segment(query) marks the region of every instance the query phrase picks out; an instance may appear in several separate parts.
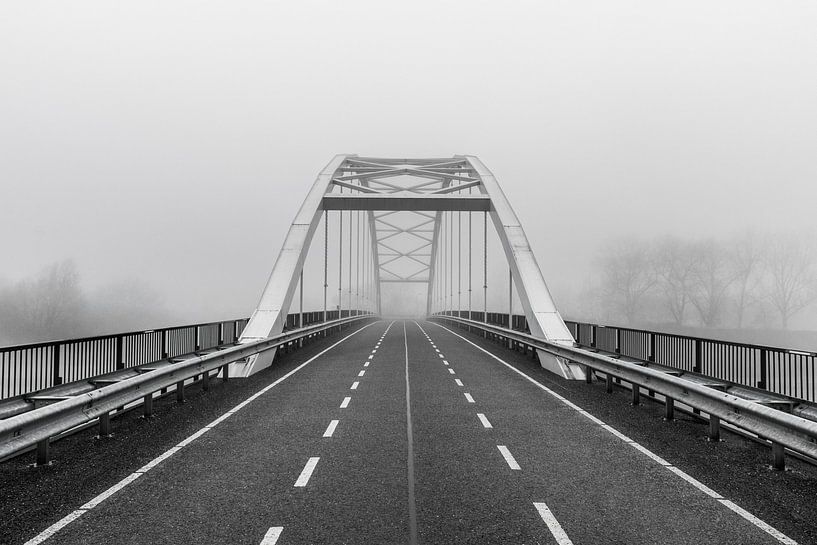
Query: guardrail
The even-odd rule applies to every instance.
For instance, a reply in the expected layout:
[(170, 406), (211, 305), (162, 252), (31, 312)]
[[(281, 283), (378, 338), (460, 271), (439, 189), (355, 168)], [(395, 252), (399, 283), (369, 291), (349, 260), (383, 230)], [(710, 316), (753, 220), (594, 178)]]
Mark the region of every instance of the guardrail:
[(227, 365), (242, 359), (321, 332), (355, 322), (375, 318), (370, 314), (362, 314), (285, 332), (274, 337), (250, 343), (232, 346), (207, 355), (194, 357), (180, 362), (151, 369), (136, 376), (5, 419), (0, 421), (0, 459), (4, 459), (37, 445), (37, 464), (48, 462), (49, 439), (74, 428), (99, 419), (100, 435), (108, 435), (110, 414), (115, 410), (135, 401), (143, 400), (146, 407), (150, 407), (155, 393), (174, 386), (183, 390), (185, 381), (200, 375), (209, 379), (209, 373), (215, 369), (223, 369), (226, 375)]
[[(705, 338), (622, 327), (566, 320), (565, 322), (578, 345), (665, 365), (681, 370), (699, 373), (715, 378), (810, 402), (817, 403), (817, 353), (807, 351)], [(446, 315), (457, 316), (508, 328), (509, 318), (508, 313), (487, 313), (487, 320), (484, 312), (450, 311)], [(514, 315), (512, 329), (529, 333), (525, 315)]]
[[(0, 347), (0, 400), (22, 395), (67, 383), (184, 354), (231, 344), (237, 341), (249, 319), (241, 319), (201, 323), (70, 339), (48, 341), (28, 344)], [(323, 322), (325, 317), (322, 310), (287, 314), (284, 331)], [(336, 310), (326, 312), (326, 320), (363, 315), (363, 310), (344, 310), (341, 317)]]
[(668, 410), (678, 402), (709, 415), (710, 426), (719, 426), (721, 420), (765, 439), (771, 443), (774, 468), (782, 469), (785, 464), (784, 447), (817, 461), (817, 422), (810, 420), (676, 376), (667, 372), (639, 365), (572, 346), (562, 345), (539, 339), (517, 331), (476, 321), (448, 315), (434, 315), (430, 319), (445, 321), (490, 333), (531, 348), (542, 350), (552, 355), (570, 360), (586, 367), (588, 371), (592, 370), (608, 376), (608, 388), (614, 378), (631, 384), (636, 397), (641, 387), (665, 396)]

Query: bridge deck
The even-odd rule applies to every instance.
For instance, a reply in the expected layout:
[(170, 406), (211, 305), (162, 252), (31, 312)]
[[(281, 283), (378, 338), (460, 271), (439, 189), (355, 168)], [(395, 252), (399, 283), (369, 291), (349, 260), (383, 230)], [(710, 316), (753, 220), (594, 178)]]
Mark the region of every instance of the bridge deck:
[[(56, 543), (261, 543), (271, 528), (282, 527), (278, 543), (412, 543), (415, 529), (418, 543), (780, 543), (779, 539), (737, 513), (700, 483), (684, 481), (673, 467), (642, 452), (639, 445), (610, 431), (558, 395), (576, 398), (555, 384), (547, 391), (475, 345), (436, 324), (397, 321), (372, 324), (304, 366), (158, 464), (97, 505), (91, 504), (51, 540)], [(63, 515), (81, 507), (84, 498), (64, 508)], [(411, 420), (411, 442), (407, 433), (407, 417)]]

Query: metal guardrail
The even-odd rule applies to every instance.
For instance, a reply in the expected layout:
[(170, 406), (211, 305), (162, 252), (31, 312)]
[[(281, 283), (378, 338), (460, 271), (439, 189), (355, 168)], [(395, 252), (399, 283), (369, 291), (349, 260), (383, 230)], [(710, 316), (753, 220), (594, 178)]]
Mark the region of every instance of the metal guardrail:
[(274, 337), (223, 349), (207, 355), (194, 357), (174, 364), (148, 370), (142, 374), (66, 399), (0, 421), (0, 459), (4, 459), (36, 445), (38, 464), (48, 460), (49, 439), (66, 431), (98, 419), (101, 431), (108, 429), (111, 412), (132, 402), (143, 400), (146, 406), (151, 406), (154, 393), (173, 386), (184, 389), (184, 381), (200, 375), (209, 377), (209, 372), (220, 368), (227, 369), (227, 365), (252, 355), (334, 328), (355, 322), (375, 318), (370, 313), (339, 319), (282, 333)]
[[(817, 353), (808, 351), (689, 336), (630, 328), (566, 320), (565, 322), (578, 345), (618, 354), (675, 368), (680, 370), (699, 373), (715, 378), (810, 402), (817, 403)], [(509, 313), (480, 312), (450, 311), (446, 315), (456, 316), (507, 328), (509, 324)], [(525, 315), (513, 315), (511, 329), (524, 332), (529, 332)]]
[(431, 319), (450, 322), (484, 331), (583, 365), (588, 369), (605, 374), (609, 380), (615, 378), (632, 384), (635, 396), (641, 387), (662, 394), (670, 408), (677, 401), (709, 415), (711, 425), (719, 426), (721, 420), (771, 442), (774, 468), (784, 467), (784, 447), (813, 459), (817, 459), (817, 422), (810, 420), (676, 376), (670, 373), (628, 362), (572, 346), (562, 345), (535, 338), (527, 334), (501, 327), (448, 315), (434, 315)]

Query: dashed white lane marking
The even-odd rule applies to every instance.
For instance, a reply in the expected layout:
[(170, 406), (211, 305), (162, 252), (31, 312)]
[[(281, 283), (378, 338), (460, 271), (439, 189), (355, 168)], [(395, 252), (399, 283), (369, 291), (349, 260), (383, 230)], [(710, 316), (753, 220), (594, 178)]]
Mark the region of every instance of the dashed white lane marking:
[(372, 350), (371, 354), (375, 354), (377, 350), (375, 349), (373, 350)]
[(506, 446), (502, 445), (498, 445), (497, 447), (500, 452), (509, 466), (513, 470), (521, 470), (519, 465), (515, 459)]
[(435, 347), (435, 350), (438, 354), (440, 352), (438, 348), (437, 350)]
[(359, 382), (358, 381), (354, 381), (350, 388), (352, 390), (356, 390), (358, 387), (359, 386)]
[(259, 545), (275, 545), (279, 538), (283, 530), (283, 527), (271, 527), (266, 533)]
[(534, 505), (543, 520), (550, 530), (553, 536), (559, 545), (573, 545), (573, 542), (569, 538), (547, 505), (543, 502), (534, 502)]
[(293, 487), (305, 487), (312, 475), (320, 459), (319, 457), (310, 457), (301, 473), (295, 483)]
[(477, 413), (477, 415), (482, 424), (484, 428), (488, 429), (493, 428), (492, 424), (488, 421), (487, 417), (482, 413)]
[(368, 358), (369, 360), (373, 359), (373, 355), (369, 355)]
[(358, 377), (361, 377), (365, 375), (366, 370), (364, 369), (359, 372)]
[(455, 379), (455, 383), (459, 386), (462, 387), (463, 385), (462, 381), (459, 379)]
[(340, 406), (341, 409), (343, 409), (347, 408), (351, 399), (351, 397), (348, 397), (348, 396), (344, 398)]
[(369, 363), (368, 361), (364, 363), (364, 367), (368, 367), (370, 362)]
[(327, 438), (328, 437), (332, 437), (335, 430), (339, 422), (339, 420), (331, 420), (331, 421), (323, 435), (323, 437)]
[(440, 358), (444, 358), (444, 355), (442, 354), (438, 354)]
[(182, 448), (188, 445), (211, 429), (225, 420), (227, 415), (231, 416), (262, 395), (300, 370), (307, 365), (353, 336), (378, 322), (372, 322), (349, 334), (312, 357), (231, 409), (211, 423), (196, 432), (121, 481), (88, 502), (83, 507), (73, 511), (24, 544), (27, 545), (37, 545), (47, 540), (68, 525), (81, 516), (89, 509), (84, 507), (90, 504), (94, 507), (135, 480), (140, 476), (158, 465), (163, 461), (172, 456)]
[(505, 366), (523, 378), (578, 412), (618, 438), (640, 451), (705, 494), (716, 500), (760, 529), (772, 536), (780, 542), (789, 545), (797, 545), (797, 542), (793, 540), (772, 526), (739, 507), (682, 470), (671, 465), (665, 460), (634, 441), (614, 428), (588, 413), (559, 394), (520, 371), (497, 356), (444, 326), (435, 324), (442, 329), (461, 339)]
[(466, 398), (469, 403), (475, 403), (474, 399), (473, 398), (470, 393), (464, 393), (465, 398)]
[(453, 369), (449, 367), (448, 370), (450, 374), (456, 374), (454, 370)]
[(448, 361), (444, 359), (443, 361), (444, 365), (447, 365), (445, 366), (449, 365), (449, 362)]

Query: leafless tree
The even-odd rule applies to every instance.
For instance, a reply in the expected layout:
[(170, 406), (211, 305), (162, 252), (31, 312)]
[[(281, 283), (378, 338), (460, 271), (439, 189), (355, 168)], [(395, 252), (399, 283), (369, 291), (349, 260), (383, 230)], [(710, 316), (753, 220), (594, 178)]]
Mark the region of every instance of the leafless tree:
[(753, 232), (749, 231), (737, 236), (731, 241), (729, 256), (734, 280), (733, 285), (736, 325), (739, 329), (743, 327), (747, 310), (752, 303), (758, 299), (756, 295), (758, 285), (760, 281), (763, 258), (764, 244), (761, 238)]
[(718, 325), (724, 312), (729, 289), (735, 278), (733, 273), (730, 269), (728, 257), (723, 246), (712, 239), (695, 244), (691, 251), (693, 265), (691, 271), (689, 299), (697, 311), (702, 325), (706, 327), (714, 327)]
[(690, 302), (691, 287), (695, 265), (695, 259), (692, 247), (688, 242), (672, 237), (666, 237), (658, 242), (652, 255), (652, 266), (658, 279), (657, 286), (665, 301), (670, 314), (675, 323), (680, 325), (684, 323), (687, 307)]
[(815, 270), (815, 249), (812, 242), (801, 236), (781, 235), (769, 240), (765, 261), (766, 277), (766, 294), (769, 301), (779, 314), (783, 329), (788, 329), (791, 317), (817, 299), (817, 270)]
[(645, 296), (654, 287), (656, 280), (651, 264), (648, 246), (644, 242), (633, 240), (619, 240), (609, 246), (601, 261), (602, 278), (602, 292), (616, 313), (623, 315), (628, 324), (635, 323), (641, 313)]

